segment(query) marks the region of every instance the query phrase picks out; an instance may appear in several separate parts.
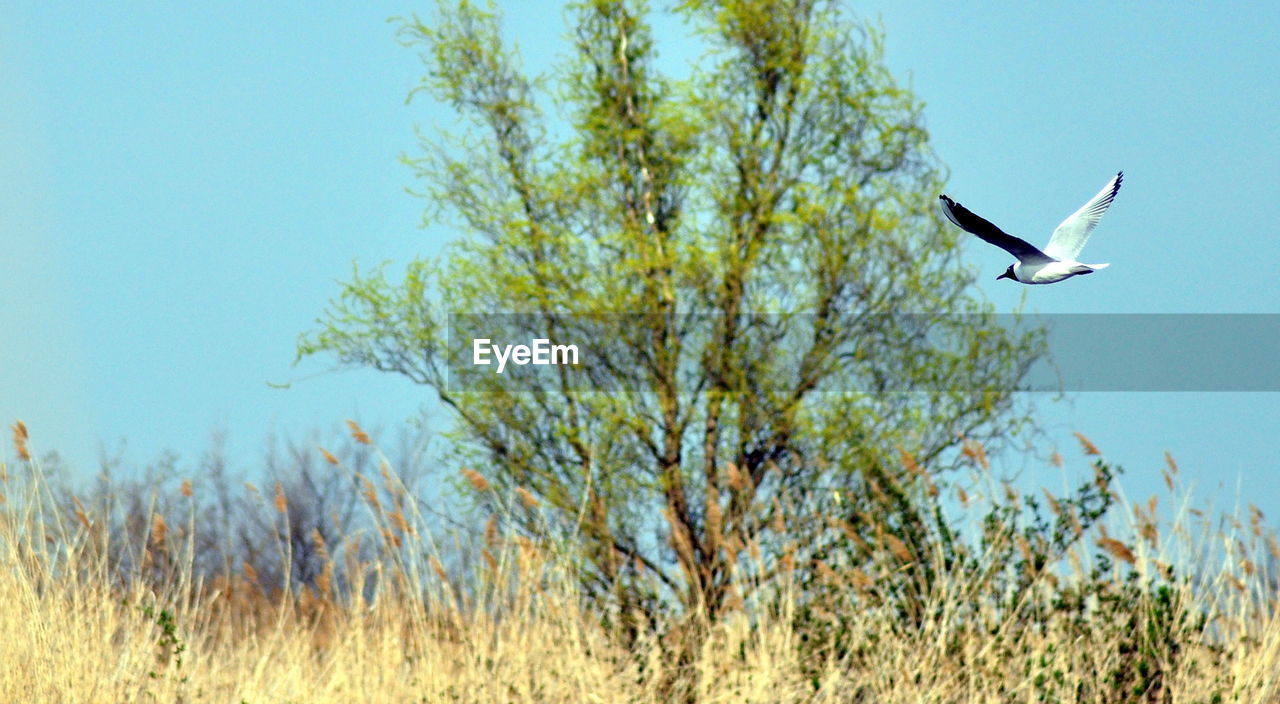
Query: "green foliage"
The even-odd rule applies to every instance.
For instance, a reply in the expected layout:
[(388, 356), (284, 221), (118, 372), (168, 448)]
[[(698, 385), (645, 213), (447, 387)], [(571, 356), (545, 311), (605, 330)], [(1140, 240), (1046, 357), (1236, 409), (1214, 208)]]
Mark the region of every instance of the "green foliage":
[[(170, 679), (178, 688), (179, 693), (176, 700), (180, 704), (186, 700), (185, 692), (190, 680), (189, 676), (182, 674), (183, 655), (187, 650), (187, 644), (180, 638), (174, 613), (167, 609), (158, 609), (149, 605), (140, 605), (136, 607), (145, 620), (153, 624), (157, 632), (155, 643), (157, 668), (147, 671), (147, 677), (152, 680)], [(148, 690), (142, 690), (152, 698), (156, 698), (156, 694)]]
[[(879, 31), (845, 16), (837, 3), (814, 0), (749, 0), (679, 3), (677, 11), (698, 36), (706, 55), (687, 77), (661, 74), (644, 2), (618, 0), (571, 2), (573, 54), (550, 75), (528, 79), (501, 37), (496, 7), (440, 1), (431, 20), (404, 19), (400, 38), (420, 51), (427, 70), (416, 90), (457, 109), (460, 131), (422, 136), (422, 154), (408, 161), (422, 179), (429, 217), (456, 225), (461, 235), (441, 262), (415, 262), (402, 282), (355, 272), (314, 332), (300, 339), (298, 356), (330, 355), (343, 364), (390, 371), (431, 387), (455, 414), (460, 460), (483, 468), (522, 532), (574, 534), (584, 590), (619, 607), (618, 613), (649, 615), (670, 605), (714, 614), (747, 598), (735, 584), (761, 584), (833, 551), (867, 559), (856, 546), (883, 533), (902, 536), (913, 550), (924, 551), (946, 531), (929, 531), (938, 508), (922, 482), (909, 483), (898, 448), (933, 475), (953, 466), (961, 442), (1000, 444), (1026, 421), (1013, 407), (1011, 391), (1042, 350), (1037, 334), (1006, 331), (970, 292), (973, 274), (958, 261), (958, 230), (942, 226), (935, 205), (943, 174), (929, 149), (919, 101), (888, 74)], [(473, 376), (465, 388), (449, 382), (462, 370), (450, 363), (450, 325), (463, 313), (499, 324), (503, 313), (521, 314), (521, 323), (553, 341), (583, 346), (589, 371)], [(521, 510), (508, 497), (518, 487), (538, 497), (540, 509)], [(875, 516), (833, 531), (831, 515)], [(545, 118), (546, 96), (571, 127)]]
[[(179, 637), (177, 631), (177, 625), (173, 613), (166, 609), (162, 609), (158, 612), (150, 605), (137, 607), (148, 621), (153, 621), (159, 632), (156, 642), (157, 648), (157, 661), (163, 670), (171, 665), (175, 671), (180, 671), (183, 664), (182, 654), (186, 651), (186, 646)], [(153, 670), (147, 673), (151, 679), (160, 679), (161, 673)], [(187, 678), (183, 677), (180, 681), (185, 683)]]
[[(901, 551), (854, 541), (864, 552), (850, 556), (840, 552), (837, 540), (818, 551), (810, 569), (799, 572), (794, 628), (806, 657), (801, 662), (817, 690), (822, 666), (833, 661), (847, 662), (855, 669), (872, 667), (885, 645), (924, 637), (930, 647), (944, 647), (953, 666), (973, 682), (1002, 678), (1005, 668), (1016, 667), (1038, 702), (1098, 701), (1125, 704), (1174, 701), (1173, 682), (1200, 666), (1217, 673), (1224, 650), (1208, 626), (1223, 606), (1199, 595), (1188, 580), (1153, 558), (1140, 556), (1107, 534), (1102, 521), (1119, 500), (1110, 489), (1120, 470), (1100, 460), (1093, 464), (1094, 476), (1063, 498), (1045, 493), (1045, 502), (1020, 494), (1007, 484), (995, 491), (979, 520), (980, 532), (967, 538), (952, 531), (965, 521), (944, 519), (940, 512), (923, 523), (928, 538)], [(885, 632), (866, 632), (867, 610), (890, 614)], [(1214, 686), (1209, 699), (1220, 698), (1226, 686)], [(868, 578), (849, 580), (853, 566)], [(1081, 559), (1092, 552), (1091, 567), (1083, 569)], [(1063, 651), (1054, 643), (1072, 643)]]

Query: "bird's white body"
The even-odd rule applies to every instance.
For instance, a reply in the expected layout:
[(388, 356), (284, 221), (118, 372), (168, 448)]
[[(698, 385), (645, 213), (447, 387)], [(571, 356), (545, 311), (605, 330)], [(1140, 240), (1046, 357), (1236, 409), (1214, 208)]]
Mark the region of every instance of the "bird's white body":
[(1074, 261), (1053, 261), (1046, 263), (1028, 264), (1020, 262), (1013, 265), (1013, 273), (1016, 280), (1026, 284), (1046, 284), (1058, 282), (1075, 275), (1086, 274), (1110, 266), (1106, 263), (1089, 265)]
[(1058, 282), (1076, 275), (1088, 274), (1105, 267), (1109, 264), (1083, 264), (1076, 259), (1094, 229), (1113, 201), (1123, 180), (1123, 172), (1119, 172), (1099, 193), (1060, 223), (1053, 233), (1048, 244), (1041, 250), (1022, 239), (1008, 234), (990, 222), (976, 215), (945, 195), (939, 195), (944, 215), (957, 226), (989, 243), (1004, 249), (1019, 260), (1011, 266), (996, 279), (1007, 278), (1026, 284), (1046, 284)]

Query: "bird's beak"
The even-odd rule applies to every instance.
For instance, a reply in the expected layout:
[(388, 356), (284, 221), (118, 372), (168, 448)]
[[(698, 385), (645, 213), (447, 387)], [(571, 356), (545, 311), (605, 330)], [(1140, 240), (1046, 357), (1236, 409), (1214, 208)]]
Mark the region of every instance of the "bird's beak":
[(1007, 278), (1013, 281), (1013, 278), (1008, 271), (1005, 271), (995, 278), (998, 280)]

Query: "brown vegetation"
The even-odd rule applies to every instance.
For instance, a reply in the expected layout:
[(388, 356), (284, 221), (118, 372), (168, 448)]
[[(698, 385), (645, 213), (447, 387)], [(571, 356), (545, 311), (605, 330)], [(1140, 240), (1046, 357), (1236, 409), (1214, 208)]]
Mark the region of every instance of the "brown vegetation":
[[(524, 702), (1095, 701), (1099, 702), (1274, 701), (1280, 694), (1280, 616), (1275, 608), (1275, 542), (1256, 507), (1226, 535), (1192, 533), (1190, 512), (1160, 524), (1155, 500), (1122, 515), (1137, 519), (1095, 534), (1061, 566), (1036, 564), (1045, 549), (1035, 534), (1010, 530), (967, 561), (947, 563), (940, 551), (920, 555), (910, 541), (884, 531), (865, 563), (783, 561), (747, 571), (756, 584), (735, 583), (730, 593), (750, 594), (713, 623), (689, 612), (622, 638), (618, 615), (592, 611), (575, 578), (571, 551), (548, 536), (515, 535), (501, 516), (475, 527), (480, 560), (459, 560), (463, 542), (440, 539), (388, 463), (380, 463), (381, 484), (360, 478), (346, 455), (327, 471), (349, 472), (351, 492), (369, 510), (367, 530), (331, 536), (315, 525), (299, 540), (300, 527), (277, 524), (275, 546), (265, 546), (242, 563), (210, 571), (200, 535), (221, 530), (196, 509), (203, 486), (186, 482), (131, 523), (115, 521), (93, 501), (63, 500), (34, 459), (5, 467), (0, 520), (0, 700), (54, 702)], [(286, 522), (309, 513), (282, 476), (269, 496), (257, 496), (264, 514)], [(1225, 570), (1172, 575), (1181, 549), (1207, 563), (1207, 538), (1229, 545)], [(1028, 578), (1018, 593), (998, 593), (999, 556), (1012, 554)], [(1011, 501), (1017, 494), (971, 486), (968, 513), (989, 493)], [(1049, 496), (1054, 515), (1074, 511), (1067, 499)], [(749, 563), (761, 553), (741, 545), (732, 559)], [(539, 510), (518, 492), (511, 510)], [(475, 489), (489, 490), (478, 471), (464, 476)], [(294, 550), (306, 543), (312, 563), (296, 563)], [(27, 434), (14, 432), (15, 445), (26, 451)]]

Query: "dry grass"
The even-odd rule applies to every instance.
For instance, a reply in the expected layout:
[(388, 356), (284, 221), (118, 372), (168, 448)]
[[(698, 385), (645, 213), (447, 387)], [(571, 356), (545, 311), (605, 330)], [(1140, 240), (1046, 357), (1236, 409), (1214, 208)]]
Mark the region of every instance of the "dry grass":
[[(1280, 699), (1280, 619), (1255, 550), (1229, 541), (1227, 566), (1211, 579), (1177, 583), (1162, 601), (1141, 590), (1118, 612), (1097, 605), (1089, 622), (1048, 608), (1054, 584), (1073, 575), (1047, 573), (1025, 593), (1011, 596), (1023, 609), (1021, 618), (983, 598), (971, 572), (943, 576), (911, 629), (883, 601), (859, 600), (879, 589), (875, 576), (857, 566), (819, 565), (818, 574), (844, 586), (844, 601), (810, 617), (839, 625), (834, 648), (808, 649), (797, 631), (797, 608), (807, 600), (787, 578), (756, 593), (738, 609), (712, 626), (687, 617), (627, 644), (588, 610), (555, 547), (504, 535), (497, 522), (489, 527), (473, 590), (463, 591), (438, 559), (433, 539), (402, 500), (385, 466), (387, 500), (376, 505), (385, 558), (372, 573), (379, 585), (355, 584), (348, 600), (336, 598), (326, 576), (321, 588), (266, 595), (240, 574), (204, 583), (192, 576), (190, 557), (173, 537), (184, 532), (155, 515), (143, 565), (168, 565), (167, 579), (119, 586), (94, 544), (95, 518), (78, 506), (69, 520), (47, 510), (49, 494), (35, 461), (23, 460), (0, 489), (0, 701), (65, 702), (603, 702), (727, 702), (1216, 701), (1268, 702)], [(1130, 613), (1139, 630), (1177, 643), (1157, 685), (1136, 699), (1116, 684), (1116, 674), (1134, 666), (1126, 649), (1136, 627), (1115, 617)], [(1115, 590), (1092, 595), (1101, 604), (1124, 591), (1123, 569), (1148, 579), (1162, 566), (1153, 539), (1124, 541), (1103, 532), (1092, 543), (1114, 557)], [(702, 632), (689, 662), (677, 668), (669, 654), (682, 649), (671, 641)], [(920, 559), (896, 536), (884, 535), (887, 552), (908, 565)], [(1243, 536), (1274, 551), (1260, 529), (1261, 512), (1253, 511)], [(1208, 628), (1196, 633), (1178, 618), (1201, 613), (1213, 615)], [(464, 476), (479, 491), (491, 490), (484, 477), (470, 470)], [(529, 510), (538, 504), (519, 489), (515, 496)], [(277, 491), (270, 501), (283, 513), (289, 510)], [(1079, 556), (1077, 578), (1091, 567)]]

